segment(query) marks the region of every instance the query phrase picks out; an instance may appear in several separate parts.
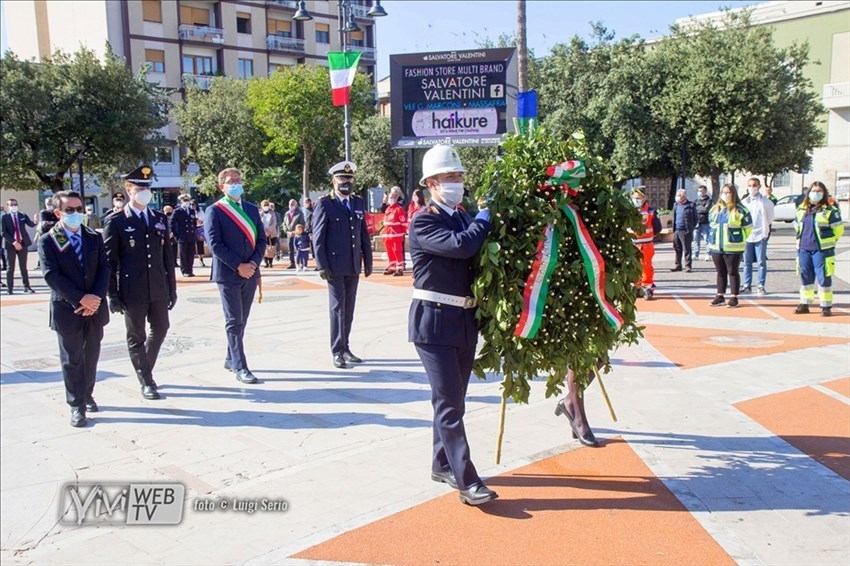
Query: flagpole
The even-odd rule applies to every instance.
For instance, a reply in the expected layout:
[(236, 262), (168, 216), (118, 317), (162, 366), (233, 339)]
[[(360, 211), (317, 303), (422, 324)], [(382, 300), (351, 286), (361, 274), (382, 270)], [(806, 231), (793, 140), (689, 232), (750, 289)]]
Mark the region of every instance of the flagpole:
[[(344, 149), (346, 161), (351, 161), (351, 123), (350, 118), (349, 103), (344, 104)], [(343, 53), (347, 52), (344, 29), (346, 20), (345, 10), (347, 5), (345, 0), (338, 0), (339, 33), (341, 50)]]

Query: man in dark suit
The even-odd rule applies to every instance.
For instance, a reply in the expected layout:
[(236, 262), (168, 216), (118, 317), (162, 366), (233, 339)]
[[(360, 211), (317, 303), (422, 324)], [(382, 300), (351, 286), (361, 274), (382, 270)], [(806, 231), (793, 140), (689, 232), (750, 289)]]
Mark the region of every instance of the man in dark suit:
[(82, 225), (84, 208), (80, 194), (73, 191), (62, 191), (53, 196), (53, 204), (59, 219), (52, 229), (39, 238), (38, 249), (41, 267), (46, 283), (51, 288), (50, 317), (50, 328), (57, 332), (67, 402), (71, 409), (71, 426), (82, 427), (87, 423), (86, 412), (98, 412), (98, 407), (93, 397), (93, 392), (104, 327), (109, 322), (109, 314), (103, 300), (106, 296), (109, 284), (110, 268), (101, 236), (92, 229)]
[(2, 221), (2, 231), (8, 266), (6, 276), (7, 294), (13, 295), (14, 276), (16, 261), (20, 266), (22, 280), (25, 293), (36, 293), (31, 287), (29, 281), (27, 263), (28, 249), (32, 244), (32, 240), (25, 226), (35, 227), (36, 223), (25, 214), (18, 211), (17, 199), (9, 199), (6, 203), (8, 214), (4, 215)]
[(172, 233), (178, 244), (180, 267), (181, 272), (184, 277), (194, 277), (193, 269), (196, 247), (196, 217), (195, 212), (191, 205), (191, 197), (187, 194), (182, 194), (179, 198), (179, 206), (173, 213), (171, 219), (171, 227)]
[(267, 245), (267, 241), (257, 205), (242, 199), (243, 189), (241, 172), (234, 168), (227, 168), (218, 174), (219, 187), (224, 196), (206, 210), (205, 235), (213, 256), (211, 279), (217, 283), (224, 312), (227, 341), (227, 355), (224, 362), (225, 369), (233, 371), (240, 382), (248, 384), (256, 383), (257, 379), (249, 369), (244, 349), (244, 334), (260, 275), (259, 265)]
[[(175, 306), (177, 299), (173, 251), (168, 239), (167, 220), (163, 214), (148, 207), (151, 198), (152, 168), (144, 165), (125, 176), (125, 189), (130, 201), (121, 212), (114, 213), (108, 218), (104, 231), (104, 240), (112, 271), (109, 289), (109, 307), (111, 312), (124, 314), (130, 359), (140, 383), (142, 395), (145, 399), (155, 400), (160, 398), (152, 373), (169, 326), (169, 311)], [(147, 324), (151, 332), (147, 336)]]
[(334, 189), (332, 193), (320, 198), (313, 214), (313, 233), (316, 264), (322, 278), (328, 282), (331, 331), (331, 346), (334, 365), (338, 368), (347, 368), (347, 362), (359, 363), (363, 361), (350, 352), (349, 341), (355, 306), (359, 275), (362, 269), (366, 278), (371, 275), (373, 266), (371, 245), (366, 225), (364, 200), (351, 194), (357, 165), (346, 160), (333, 166), (329, 171)]
[(474, 221), (462, 210), (458, 209), (464, 195), (463, 178), (464, 169), (454, 146), (435, 145), (423, 157), (423, 177), (420, 184), (430, 189), (432, 205), (415, 216), (410, 228), (409, 243), (413, 263), (414, 289), (409, 318), (409, 341), (413, 342), (424, 367), (432, 389), (432, 404), (434, 409), (432, 479), (460, 490), (461, 501), (471, 505), (479, 505), (496, 498), (497, 494), (484, 485), (473, 464), (463, 422), (466, 394), (476, 349), (478, 331), (475, 319), (475, 302), (472, 295), (474, 257), (484, 243), (491, 226), (489, 213), (486, 209), (479, 212)]

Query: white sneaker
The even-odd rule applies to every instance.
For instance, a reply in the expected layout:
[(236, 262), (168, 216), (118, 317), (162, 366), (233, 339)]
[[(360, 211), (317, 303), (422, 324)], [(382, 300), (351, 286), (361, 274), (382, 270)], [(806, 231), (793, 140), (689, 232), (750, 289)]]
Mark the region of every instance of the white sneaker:
[(759, 286), (757, 289), (757, 295), (762, 296), (766, 295), (767, 294), (765, 289), (763, 286)]
[(709, 262), (711, 261), (711, 257), (710, 255), (706, 255), (705, 259), (704, 260), (705, 262)]

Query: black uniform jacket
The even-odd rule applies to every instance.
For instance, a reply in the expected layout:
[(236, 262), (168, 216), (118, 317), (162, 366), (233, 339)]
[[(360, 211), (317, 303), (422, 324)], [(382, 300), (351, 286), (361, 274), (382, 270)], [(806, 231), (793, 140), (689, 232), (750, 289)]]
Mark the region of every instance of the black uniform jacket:
[(126, 304), (133, 304), (166, 301), (176, 297), (175, 260), (173, 254), (173, 249), (168, 240), (167, 220), (163, 213), (147, 208), (149, 223), (146, 228), (144, 221), (131, 210), (132, 204), (128, 204), (122, 213), (112, 214), (108, 219), (103, 232), (104, 241), (112, 271), (109, 287), (109, 297), (117, 297)]
[(373, 264), (372, 250), (367, 228), (363, 198), (351, 195), (349, 199), (352, 210), (350, 214), (344, 203), (333, 194), (322, 197), (315, 208), (313, 215), (313, 239), (315, 256), (317, 267), (321, 270), (329, 269), (336, 276), (352, 276), (359, 275), (364, 265), (371, 269)]
[[(482, 219), (473, 221), (465, 211), (457, 210), (461, 216), (460, 223), (435, 204), (415, 216), (410, 228), (409, 247), (413, 264), (414, 288), (427, 290), (462, 297), (472, 297), (473, 267), (476, 254), (483, 244), (491, 227), (490, 223)], [(475, 310), (414, 299), (410, 307), (409, 324), (409, 342), (465, 348), (474, 348), (477, 341), (477, 328), (474, 317)]]
[[(50, 328), (61, 332), (77, 330), (84, 319), (83, 315), (74, 313), (84, 295), (88, 294), (97, 295), (103, 299), (107, 296), (110, 274), (110, 268), (102, 238), (96, 231), (84, 226), (79, 227), (82, 238), (83, 262), (81, 266), (74, 249), (60, 224), (58, 222), (49, 232), (42, 235), (38, 241), (38, 248), (41, 270), (51, 291), (50, 316)], [(96, 324), (106, 325), (109, 321), (109, 314), (106, 301), (102, 301), (97, 313), (91, 317)]]

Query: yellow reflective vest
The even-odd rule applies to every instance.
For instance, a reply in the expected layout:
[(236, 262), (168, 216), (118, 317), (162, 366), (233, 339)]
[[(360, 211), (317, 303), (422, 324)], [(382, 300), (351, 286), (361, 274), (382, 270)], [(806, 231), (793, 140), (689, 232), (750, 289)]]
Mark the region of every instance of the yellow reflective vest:
[[(839, 238), (843, 235), (844, 231), (840, 212), (837, 206), (827, 203), (814, 210), (814, 230), (820, 250), (828, 250), (834, 248)], [(797, 243), (797, 248), (799, 249), (802, 232), (804, 218), (808, 212), (802, 203), (797, 209), (796, 213), (795, 224)]]
[(731, 211), (721, 202), (711, 208), (709, 215), (710, 228), (709, 239), (709, 251), (719, 253), (744, 253), (746, 245), (746, 241), (753, 229), (753, 222), (749, 212), (743, 205), (739, 204)]

